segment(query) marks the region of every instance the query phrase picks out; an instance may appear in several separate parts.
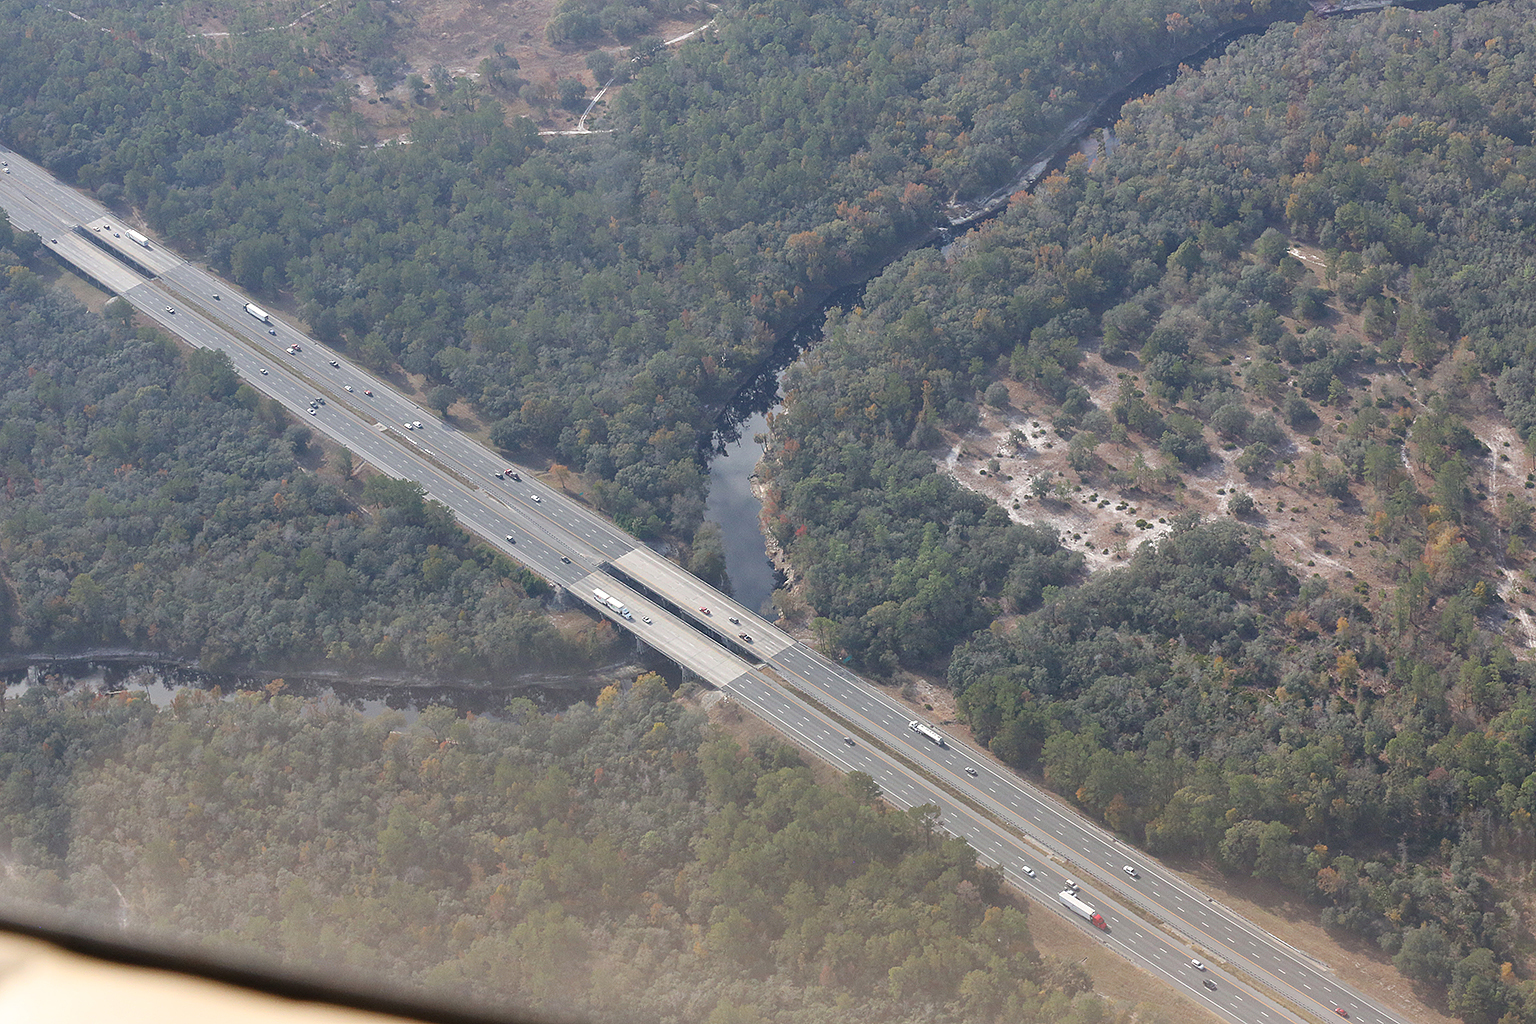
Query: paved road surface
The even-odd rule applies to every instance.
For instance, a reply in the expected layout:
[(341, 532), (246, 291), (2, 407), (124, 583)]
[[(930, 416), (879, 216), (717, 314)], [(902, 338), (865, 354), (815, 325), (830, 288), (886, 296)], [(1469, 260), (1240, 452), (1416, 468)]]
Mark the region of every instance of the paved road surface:
[[(963, 750), (933, 743), (908, 728), (913, 711), (656, 554), (610, 523), (485, 447), (277, 317), (270, 326), (244, 312), (247, 297), (152, 239), (148, 251), (115, 233), (114, 214), (10, 152), (0, 150), (10, 172), (0, 177), (0, 202), (16, 226), (37, 232), (56, 256), (132, 302), (141, 313), (192, 344), (225, 350), (247, 382), (384, 472), (418, 481), (432, 497), (451, 508), (462, 525), (710, 683), (817, 755), (842, 768), (868, 772), (896, 806), (937, 805), (943, 828), (966, 839), (1015, 886), (1099, 937), (1105, 945), (1231, 1022), (1336, 1021), (1335, 1006), (1362, 1024), (1407, 1024), (1336, 978), (1330, 970), (1212, 900), (1027, 781)], [(1067, 912), (1056, 898), (1070, 876), (1082, 883), (1082, 898), (1102, 912), (1110, 928), (1102, 934)], [(599, 588), (625, 604), (635, 618), (623, 619), (592, 595)], [(495, 475), (515, 467), (521, 481)], [(1205, 961), (1206, 971), (1190, 967), (1191, 957)]]

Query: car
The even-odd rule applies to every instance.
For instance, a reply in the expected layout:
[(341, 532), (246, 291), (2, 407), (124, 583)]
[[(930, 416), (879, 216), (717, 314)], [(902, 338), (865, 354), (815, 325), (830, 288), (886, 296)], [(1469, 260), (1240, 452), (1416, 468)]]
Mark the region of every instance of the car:
[(311, 406), (308, 411), (311, 416), (317, 415), (317, 407)]
[(743, 632), (738, 634), (739, 638), (743, 641), (747, 643), (752, 643), (753, 641), (751, 636)]
[(1032, 878), (1036, 877), (1036, 872), (1032, 867), (1025, 865), (1021, 869), (1025, 875)]
[(521, 478), (520, 474), (512, 469), (507, 469), (507, 474), (512, 480), (520, 482)]
[(1189, 966), (1194, 969), (1202, 972), (1206, 970), (1205, 966), (1202, 961), (1195, 959), (1191, 959), (1189, 962)]
[(644, 616), (643, 620), (645, 624), (652, 624), (652, 619), (648, 616)]
[[(175, 314), (176, 311), (174, 307), (170, 306), (166, 306), (164, 311), (168, 314)], [(54, 241), (57, 242), (56, 238)]]
[(363, 389), (363, 394), (368, 397), (373, 397), (373, 392), (369, 389)]
[[(571, 564), (571, 560), (566, 556), (561, 555), (561, 562), (564, 564)], [(649, 622), (649, 618), (645, 621)]]
[(978, 773), (974, 767), (968, 765), (964, 767), (965, 774), (972, 777), (977, 777)]
[(1343, 1018), (1348, 1019), (1349, 1015), (1344, 1009), (1339, 1007), (1335, 1007), (1334, 1010), (1335, 1013)]
[[(50, 239), (52, 244), (58, 244), (58, 240), (56, 237)], [(168, 306), (167, 308), (169, 312), (174, 312), (174, 310), (170, 310)]]
[(516, 542), (514, 535), (506, 535), (506, 541), (509, 543), (515, 544)]
[(710, 610), (706, 607), (700, 606), (699, 611), (707, 616), (711, 615)]
[(1076, 894), (1079, 890), (1079, 884), (1074, 880), (1069, 878), (1065, 884), (1065, 889)]
[(1207, 978), (1201, 983), (1209, 990), (1214, 991), (1218, 988), (1216, 983), (1213, 979)]
[(344, 390), (349, 393), (353, 393), (354, 389), (351, 385), (344, 385)]
[(275, 336), (277, 332), (276, 332), (275, 328), (268, 328), (269, 335)]
[(412, 424), (416, 430), (420, 430), (424, 429), (421, 421), (412, 421)]
[(503, 473), (499, 471), (495, 474), (498, 479), (502, 479), (503, 477)]
[(219, 292), (212, 293), (212, 298), (215, 300), (220, 300), (221, 296)]
[(335, 368), (339, 368), (340, 366), (339, 362), (333, 359), (329, 361), (329, 365)]
[(739, 625), (740, 621), (738, 617), (732, 616), (727, 617), (731, 623)]
[(258, 371), (263, 375), (268, 375), (268, 370), (264, 367)]
[(405, 429), (410, 430), (414, 429), (411, 423), (408, 421), (404, 423)]
[(1124, 865), (1122, 869), (1128, 876), (1134, 879), (1140, 877), (1138, 872), (1132, 865)]
[(327, 405), (325, 398), (322, 396), (317, 396), (314, 400), (315, 403), (321, 406)]
[(844, 736), (843, 741), (846, 745), (851, 746), (855, 745), (854, 739), (850, 736)]
[(541, 497), (536, 494), (531, 496), (533, 501), (536, 503), (541, 503), (542, 501)]

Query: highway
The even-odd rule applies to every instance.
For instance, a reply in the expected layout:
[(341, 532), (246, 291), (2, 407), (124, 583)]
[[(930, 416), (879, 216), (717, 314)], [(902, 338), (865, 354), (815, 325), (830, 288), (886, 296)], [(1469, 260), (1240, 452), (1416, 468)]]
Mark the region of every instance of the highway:
[[(1025, 779), (963, 749), (934, 743), (908, 728), (915, 712), (676, 566), (529, 471), (514, 465), (278, 317), (265, 324), (244, 311), (249, 298), (152, 239), (146, 248), (122, 236), (113, 213), (12, 152), (1, 149), (0, 202), (16, 227), (36, 232), (56, 258), (127, 299), (142, 315), (193, 345), (226, 351), (244, 381), (381, 471), (414, 481), (453, 511), (461, 525), (703, 679), (805, 748), (840, 768), (868, 772), (896, 806), (938, 805), (943, 829), (963, 837), (1014, 886), (1100, 939), (1105, 946), (1233, 1024), (1340, 1020), (1337, 1009), (1363, 1024), (1408, 1024), (1337, 978), (1332, 971), (1219, 904)], [(1110, 927), (1103, 933), (1067, 911), (1056, 897), (1071, 877), (1082, 884), (1082, 898), (1101, 912)], [(627, 620), (594, 597), (598, 588), (620, 600), (634, 616)]]

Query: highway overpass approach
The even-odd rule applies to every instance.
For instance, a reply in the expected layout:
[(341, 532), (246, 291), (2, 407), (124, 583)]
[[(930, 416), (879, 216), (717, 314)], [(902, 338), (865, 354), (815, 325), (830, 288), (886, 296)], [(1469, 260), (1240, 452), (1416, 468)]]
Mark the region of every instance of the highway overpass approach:
[[(250, 298), (148, 235), (135, 242), (113, 212), (11, 151), (0, 149), (9, 173), (0, 176), (0, 202), (17, 228), (37, 232), (52, 257), (132, 304), (142, 316), (191, 345), (223, 350), (250, 386), (283, 404), (301, 422), (340, 443), (384, 473), (415, 481), (454, 512), (460, 525), (696, 675), (818, 757), (845, 771), (866, 771), (896, 807), (937, 805), (942, 828), (965, 839), (1040, 909), (1079, 924), (1111, 950), (1231, 1024), (1339, 1021), (1338, 1009), (1360, 1024), (1407, 1024), (1407, 1013), (1380, 1005), (1337, 977), (1327, 965), (1272, 936), (1013, 772), (957, 743), (938, 744), (910, 728), (915, 711), (659, 555), (582, 504), (417, 405), (412, 399), (276, 315), (263, 323), (243, 310)], [(1109, 928), (1101, 933), (1065, 910), (1057, 896), (1071, 879), (1081, 884), (1081, 899), (1101, 912)], [(628, 619), (594, 595), (601, 590), (630, 610)]]

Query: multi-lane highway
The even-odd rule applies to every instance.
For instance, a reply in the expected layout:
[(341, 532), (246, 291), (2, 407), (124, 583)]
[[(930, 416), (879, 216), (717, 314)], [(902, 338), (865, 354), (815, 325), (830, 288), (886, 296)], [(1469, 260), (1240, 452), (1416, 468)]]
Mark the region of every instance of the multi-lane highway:
[[(0, 203), (17, 227), (36, 232), (55, 256), (128, 300), (144, 315), (193, 345), (224, 350), (251, 386), (281, 402), (298, 418), (388, 474), (413, 480), (453, 510), (462, 525), (704, 679), (817, 755), (845, 769), (869, 772), (894, 805), (936, 804), (945, 830), (964, 837), (1018, 889), (1084, 928), (1111, 949), (1228, 1021), (1252, 1024), (1349, 1019), (1367, 1024), (1404, 1024), (1404, 1020), (1339, 980), (1330, 969), (1256, 927), (1020, 777), (960, 747), (936, 744), (909, 728), (913, 710), (812, 650), (654, 552), (585, 507), (418, 406), (414, 401), (275, 316), (269, 325), (245, 312), (248, 297), (151, 239), (146, 247), (126, 238), (110, 211), (9, 151), (1, 150)], [(1056, 897), (1071, 878), (1081, 883), (1082, 898), (1102, 913), (1109, 927), (1102, 933), (1065, 910)], [(593, 594), (600, 589), (626, 606), (633, 618), (622, 617)]]

